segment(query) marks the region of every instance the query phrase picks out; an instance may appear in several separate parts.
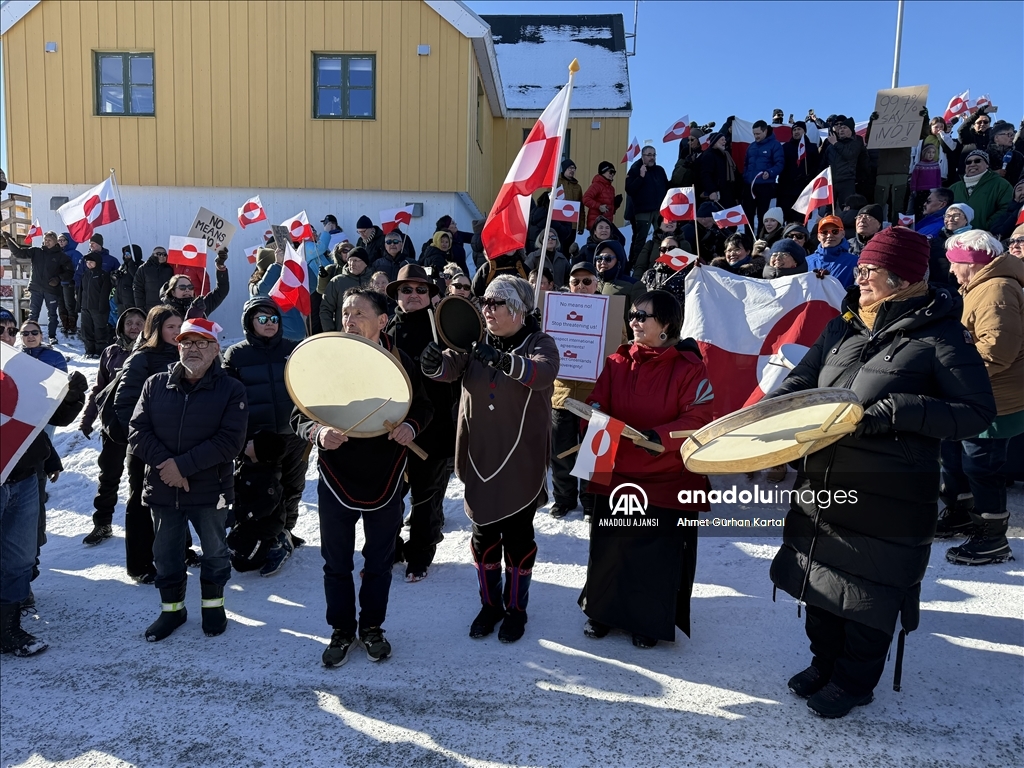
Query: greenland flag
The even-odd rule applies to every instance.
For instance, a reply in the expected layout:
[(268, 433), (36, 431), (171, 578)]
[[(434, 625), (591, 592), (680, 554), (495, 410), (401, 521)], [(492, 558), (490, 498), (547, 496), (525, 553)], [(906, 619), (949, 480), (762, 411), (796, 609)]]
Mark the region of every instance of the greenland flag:
[(574, 223), (579, 221), (581, 206), (581, 202), (566, 200), (563, 198), (559, 198), (552, 201), (552, 220)]
[(753, 122), (744, 120), (739, 118), (734, 118), (731, 124), (730, 147), (731, 154), (736, 164), (738, 172), (742, 173), (745, 165), (746, 153), (749, 146), (755, 142), (753, 131)]
[(245, 250), (244, 252), (247, 260), (249, 264), (257, 264), (257, 254), (261, 247), (265, 247), (261, 245), (257, 245)]
[(611, 481), (617, 450), (625, 423), (596, 410), (591, 415), (586, 433), (582, 441), (575, 464), (570, 474), (586, 481), (592, 481), (598, 484), (606, 484)]
[(960, 116), (969, 111), (970, 93), (969, 89), (951, 98), (943, 115), (943, 119), (947, 124), (955, 117)]
[(831, 276), (819, 278), (812, 274), (799, 274), (771, 280), (739, 277), (718, 268), (702, 267), (690, 272), (685, 281), (685, 311), (682, 338), (696, 339), (708, 370), (715, 393), (713, 415), (715, 419), (758, 401), (776, 388), (818, 338), (829, 321), (838, 314), (845, 292), (840, 282)]
[(73, 239), (80, 243), (88, 241), (94, 233), (95, 228), (120, 220), (121, 216), (116, 204), (112, 178), (108, 177), (104, 182), (58, 208), (58, 213), (67, 227)]
[(285, 220), (281, 225), (288, 228), (293, 241), (301, 242), (306, 241), (315, 242), (314, 236), (305, 211), (302, 211), (296, 215)]
[(696, 197), (694, 187), (669, 188), (660, 207), (660, 213), (665, 221), (680, 221), (687, 220), (696, 221)]
[(898, 213), (898, 219), (897, 226), (900, 226), (909, 228), (913, 228), (915, 224), (915, 218), (914, 214)]
[(9, 345), (0, 343), (0, 483), (5, 482), (13, 469), (51, 417), (62, 401), (68, 389), (68, 375)]
[(280, 277), (270, 292), (270, 298), (274, 299), (283, 312), (296, 308), (305, 316), (309, 316), (311, 309), (308, 282), (307, 265), (303, 255), (292, 246), (288, 245), (281, 271)]
[(641, 147), (636, 137), (633, 138), (628, 146), (621, 163), (628, 164), (632, 163), (641, 153)]
[(571, 87), (562, 88), (545, 109), (529, 134), (507, 174), (481, 232), (481, 239), (488, 258), (493, 259), (525, 246), (528, 232), (528, 208), (530, 196), (539, 189), (554, 186), (559, 168), (563, 141), (563, 133), (568, 116)]
[(712, 133), (707, 133), (699, 138), (700, 145), (701, 151), (707, 151), (711, 145), (711, 141)]
[(413, 213), (413, 206), (411, 205), (402, 208), (383, 210), (379, 212), (379, 216), (383, 233), (387, 234), (398, 228), (400, 224), (410, 225)]
[(812, 179), (801, 193), (792, 207), (797, 211), (805, 214), (805, 224), (809, 221), (814, 210), (825, 205), (834, 205), (831, 166), (827, 168)]
[(39, 237), (44, 234), (38, 219), (36, 219), (25, 236), (24, 240), (26, 245), (32, 245), (34, 238)]
[(207, 251), (207, 241), (203, 238), (197, 238), (178, 236), (170, 236), (169, 240), (167, 260), (169, 264), (206, 269)]
[(698, 261), (698, 257), (679, 248), (674, 248), (656, 258), (656, 263), (660, 263), (665, 264), (675, 271), (678, 271)]
[(671, 125), (663, 136), (663, 143), (667, 143), (688, 137), (690, 133), (689, 119), (688, 115), (685, 115)]
[(243, 229), (248, 225), (267, 220), (267, 215), (258, 195), (246, 201), (238, 210), (238, 221)]
[(749, 222), (741, 206), (737, 206), (719, 211), (713, 211), (713, 217), (718, 227), (722, 229), (744, 225), (749, 226)]

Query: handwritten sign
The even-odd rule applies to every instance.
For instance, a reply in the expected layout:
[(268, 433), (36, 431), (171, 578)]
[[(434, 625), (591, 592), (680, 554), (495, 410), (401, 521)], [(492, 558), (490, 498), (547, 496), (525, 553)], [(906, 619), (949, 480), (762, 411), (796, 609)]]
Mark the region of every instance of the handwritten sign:
[(921, 138), (922, 124), (924, 120), (920, 112), (926, 106), (929, 87), (925, 85), (892, 89), (879, 90), (876, 96), (875, 111), (879, 117), (872, 123), (869, 143), (870, 149), (908, 148), (916, 147)]
[(616, 349), (622, 337), (624, 297), (565, 293), (551, 291), (545, 294), (545, 301), (543, 330), (555, 339), (560, 355), (559, 379), (595, 382), (603, 368), (607, 356)]
[(219, 249), (227, 246), (236, 231), (237, 227), (228, 220), (205, 208), (201, 207), (187, 236), (205, 239), (209, 251), (215, 252)]

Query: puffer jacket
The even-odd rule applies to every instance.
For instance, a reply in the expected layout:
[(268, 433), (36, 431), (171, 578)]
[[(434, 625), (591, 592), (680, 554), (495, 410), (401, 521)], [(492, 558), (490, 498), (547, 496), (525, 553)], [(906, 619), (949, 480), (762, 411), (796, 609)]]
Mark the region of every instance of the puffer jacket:
[[(769, 572), (776, 586), (805, 603), (886, 632), (893, 633), (898, 614), (907, 633), (919, 625), (920, 585), (927, 569), (937, 520), (940, 440), (959, 440), (975, 436), (991, 423), (996, 409), (984, 364), (975, 346), (965, 339), (958, 297), (945, 286), (930, 286), (927, 295), (882, 305), (871, 332), (858, 317), (858, 290), (850, 289), (839, 316), (830, 321), (814, 345), (771, 397), (819, 387), (838, 387), (852, 390), (866, 409), (883, 400), (892, 402), (891, 431), (865, 437), (850, 435), (804, 459), (794, 489), (803, 495), (793, 500), (784, 524), (783, 541)], [(831, 492), (830, 503), (820, 503), (822, 490)]]
[(966, 286), (960, 286), (960, 293), (963, 297), (963, 311), (961, 321), (971, 336), (988, 372), (999, 417), (1024, 410), (1024, 262), (1005, 252), (980, 269)]
[[(613, 184), (602, 175), (598, 174), (594, 176), (591, 184), (583, 194), (582, 202), (586, 209), (586, 229), (593, 231), (594, 225), (600, 217), (604, 217), (609, 221), (613, 220), (616, 209), (615, 199), (616, 193)], [(599, 210), (602, 205), (607, 206), (607, 210), (603, 213)]]
[(113, 408), (123, 434), (127, 434), (130, 420), (141, 394), (144, 383), (152, 375), (165, 372), (180, 359), (178, 347), (161, 342), (157, 348), (138, 349), (130, 354), (123, 364), (124, 372), (113, 396), (114, 397)]
[(157, 256), (153, 255), (136, 270), (133, 282), (134, 305), (146, 312), (162, 303), (161, 294), (164, 287), (174, 274), (174, 270), (172, 265), (160, 262)]
[[(783, 146), (774, 135), (768, 134), (765, 138), (749, 145), (746, 152), (743, 176), (747, 185), (755, 184), (774, 184), (783, 171), (785, 164), (785, 159)], [(767, 179), (759, 176), (766, 171), (769, 175)]]
[[(202, 379), (189, 389), (183, 381), (184, 367), (179, 363), (168, 373), (157, 374), (146, 381), (130, 422), (129, 443), (132, 453), (146, 463), (143, 500), (148, 506), (183, 508), (216, 508), (221, 502), (229, 504), (234, 500), (234, 458), (244, 449), (247, 423), (247, 400), (245, 388), (240, 382), (228, 376), (216, 357)], [(189, 490), (170, 487), (161, 480), (158, 465), (167, 459), (173, 459), (180, 473), (189, 483)]]
[(971, 223), (974, 228), (988, 230), (991, 222), (997, 220), (1000, 216), (1013, 202), (1013, 185), (991, 171), (986, 171), (970, 191), (963, 180), (954, 183), (951, 188), (955, 203), (968, 203), (975, 212)]
[(103, 270), (98, 264), (95, 268), (88, 268), (83, 270), (77, 298), (79, 308), (83, 310), (105, 311), (109, 310), (112, 287), (111, 273)]
[(8, 246), (14, 259), (19, 263), (31, 265), (30, 291), (48, 294), (57, 294), (62, 292), (61, 283), (70, 283), (75, 273), (70, 257), (57, 244), (53, 248), (37, 247), (24, 248), (9, 242)]
[(352, 288), (369, 288), (371, 281), (371, 269), (368, 267), (358, 276), (351, 273), (346, 265), (341, 272), (329, 281), (323, 295), (323, 299), (320, 305), (319, 314), (321, 325), (323, 331), (342, 331), (341, 309), (345, 292)]
[(247, 440), (261, 430), (283, 435), (292, 435), (290, 420), (294, 406), (285, 383), (284, 371), (288, 358), (299, 342), (284, 337), (283, 327), (279, 322), (275, 336), (267, 338), (256, 335), (253, 329), (256, 315), (261, 313), (281, 315), (280, 309), (272, 299), (257, 297), (249, 300), (243, 308), (242, 325), (246, 339), (231, 346), (224, 352), (224, 370), (245, 386), (248, 404)]
[(131, 353), (134, 342), (125, 335), (125, 321), (130, 311), (141, 312), (131, 308), (121, 313), (117, 321), (115, 329), (115, 342), (106, 347), (100, 355), (96, 381), (90, 393), (86, 407), (82, 417), (82, 427), (84, 431), (91, 432), (98, 413), (96, 398), (114, 379)]

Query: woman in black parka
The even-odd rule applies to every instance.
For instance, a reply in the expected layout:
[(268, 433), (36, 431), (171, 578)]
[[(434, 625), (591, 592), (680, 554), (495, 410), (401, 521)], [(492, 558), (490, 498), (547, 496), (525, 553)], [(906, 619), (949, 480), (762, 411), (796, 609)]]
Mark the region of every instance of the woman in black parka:
[(785, 521), (782, 546), (770, 568), (773, 583), (806, 605), (806, 629), (813, 658), (811, 666), (788, 681), (791, 691), (808, 699), (808, 707), (823, 717), (842, 717), (855, 706), (869, 703), (882, 673), (898, 616), (901, 622), (894, 688), (898, 691), (904, 636), (919, 625), (920, 586), (928, 564), (937, 518), (940, 440), (959, 440), (982, 432), (995, 416), (995, 404), (983, 362), (960, 324), (961, 302), (945, 287), (926, 283), (929, 249), (926, 237), (905, 228), (889, 228), (874, 236), (859, 258), (855, 281), (838, 317), (829, 322), (819, 339), (772, 397), (824, 386), (853, 389), (866, 409), (856, 432), (805, 458), (794, 488), (807, 493), (794, 500)]

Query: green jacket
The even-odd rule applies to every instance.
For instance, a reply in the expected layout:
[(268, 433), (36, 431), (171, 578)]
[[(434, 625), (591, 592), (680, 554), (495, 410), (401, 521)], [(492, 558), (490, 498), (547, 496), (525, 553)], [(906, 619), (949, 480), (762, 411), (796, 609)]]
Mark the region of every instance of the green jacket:
[(1013, 200), (1013, 186), (1007, 181), (991, 171), (986, 171), (969, 196), (964, 180), (954, 183), (951, 188), (955, 203), (966, 203), (974, 210), (974, 217), (971, 223), (973, 228), (987, 230), (1000, 213), (1004, 212)]

